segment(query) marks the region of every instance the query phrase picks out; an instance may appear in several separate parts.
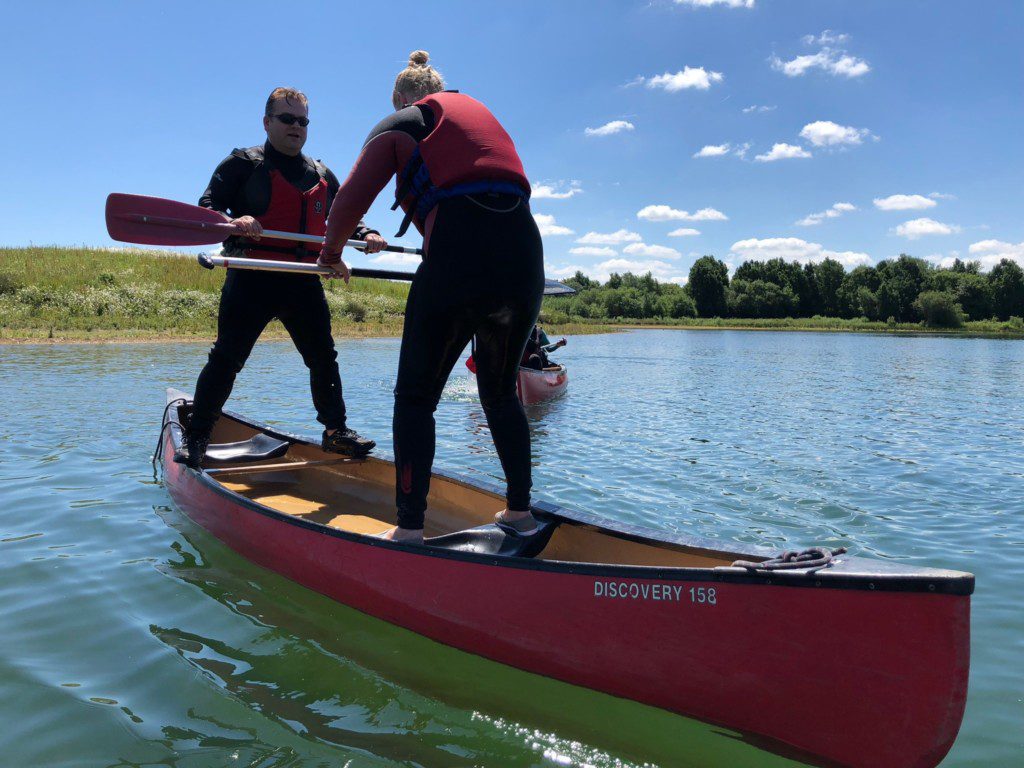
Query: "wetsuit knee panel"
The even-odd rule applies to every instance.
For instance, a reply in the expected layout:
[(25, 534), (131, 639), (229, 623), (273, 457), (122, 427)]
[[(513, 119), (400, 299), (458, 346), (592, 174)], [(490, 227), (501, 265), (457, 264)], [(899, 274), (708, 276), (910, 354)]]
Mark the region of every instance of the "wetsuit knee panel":
[(229, 371), (233, 374), (239, 373), (242, 369), (247, 359), (248, 355), (241, 355), (234, 351), (223, 347), (220, 343), (215, 343), (208, 355), (209, 365), (217, 369), (225, 371)]

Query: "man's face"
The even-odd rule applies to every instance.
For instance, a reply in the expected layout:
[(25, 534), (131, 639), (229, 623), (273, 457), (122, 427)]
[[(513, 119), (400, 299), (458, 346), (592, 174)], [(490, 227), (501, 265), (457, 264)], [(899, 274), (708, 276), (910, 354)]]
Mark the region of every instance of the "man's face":
[(299, 154), (307, 138), (308, 127), (300, 125), (299, 120), (308, 120), (308, 111), (307, 106), (298, 101), (280, 98), (273, 101), (273, 115), (264, 117), (263, 122), (269, 141), (274, 148), (285, 154), (293, 156)]

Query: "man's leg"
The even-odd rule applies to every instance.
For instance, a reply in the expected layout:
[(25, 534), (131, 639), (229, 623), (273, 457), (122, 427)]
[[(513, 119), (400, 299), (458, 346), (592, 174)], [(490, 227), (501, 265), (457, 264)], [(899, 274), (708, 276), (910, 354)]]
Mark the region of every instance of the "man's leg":
[(302, 277), (289, 296), (287, 305), (279, 316), (309, 370), (311, 394), (318, 421), (326, 428), (322, 445), (324, 449), (349, 455), (359, 455), (367, 453), (375, 447), (375, 442), (361, 437), (347, 426), (342, 384), (337, 359), (337, 353), (331, 331), (331, 318), (321, 281), (316, 277)]
[(273, 315), (273, 308), (264, 299), (263, 281), (250, 280), (253, 276), (234, 270), (229, 270), (222, 292), (218, 316), (218, 335), (196, 384), (192, 413), (187, 432), (186, 452), (174, 459), (195, 467), (200, 465), (211, 432), (231, 391), (237, 374), (242, 368), (259, 336)]

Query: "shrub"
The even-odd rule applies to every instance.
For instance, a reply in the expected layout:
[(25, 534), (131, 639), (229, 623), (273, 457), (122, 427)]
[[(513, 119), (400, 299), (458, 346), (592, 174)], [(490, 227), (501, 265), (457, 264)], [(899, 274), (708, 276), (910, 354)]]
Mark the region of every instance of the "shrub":
[(914, 307), (922, 317), (925, 324), (930, 327), (938, 327), (957, 328), (962, 326), (964, 321), (964, 312), (952, 293), (936, 291), (927, 291), (921, 293), (914, 303)]
[(0, 272), (0, 295), (13, 294), (17, 292), (22, 286), (21, 282), (11, 272)]
[(538, 321), (545, 324), (559, 325), (569, 323), (569, 316), (564, 312), (553, 310), (542, 310), (539, 315)]

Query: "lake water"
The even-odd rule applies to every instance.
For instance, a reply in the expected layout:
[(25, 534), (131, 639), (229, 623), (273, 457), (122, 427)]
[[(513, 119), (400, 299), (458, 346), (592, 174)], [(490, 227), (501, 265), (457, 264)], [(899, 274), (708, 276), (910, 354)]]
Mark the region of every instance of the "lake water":
[[(150, 466), (167, 385), (190, 391), (208, 349), (204, 344), (0, 346), (0, 720), (0, 766), (349, 766), (594, 766), (781, 766), (794, 764), (756, 749), (727, 732), (656, 710), (520, 672), (439, 645), (355, 612), (248, 563), (174, 510)], [(943, 766), (1024, 765), (1024, 342), (1003, 340), (798, 333), (641, 331), (575, 338), (557, 355), (571, 370), (567, 397), (531, 410), (537, 493), (634, 524), (784, 548), (830, 543), (871, 557), (975, 572), (970, 693), (960, 737)], [(301, 433), (317, 432), (302, 362), (288, 342), (259, 344), (227, 407)], [(350, 424), (390, 452), (391, 392), (399, 345), (395, 338), (339, 342)], [(459, 364), (438, 410), (438, 465), (455, 471), (501, 479), (473, 382)]]

